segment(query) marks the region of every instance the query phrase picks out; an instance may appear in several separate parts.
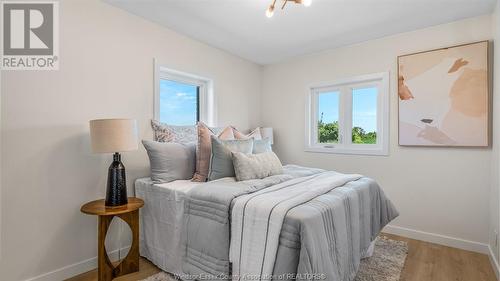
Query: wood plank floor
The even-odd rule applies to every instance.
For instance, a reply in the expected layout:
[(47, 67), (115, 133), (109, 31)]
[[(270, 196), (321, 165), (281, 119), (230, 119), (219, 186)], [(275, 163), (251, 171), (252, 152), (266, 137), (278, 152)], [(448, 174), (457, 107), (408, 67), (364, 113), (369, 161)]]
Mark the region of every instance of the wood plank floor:
[[(132, 281), (141, 280), (160, 272), (161, 270), (159, 269), (153, 264), (146, 259), (141, 257), (140, 260), (140, 271), (138, 272), (122, 276), (112, 280), (115, 281)], [(89, 272), (76, 276), (66, 280), (67, 281), (98, 281), (97, 270), (94, 270)]]
[(402, 273), (400, 281), (497, 281), (496, 277), (487, 255), (477, 253), (439, 245), (388, 234), (382, 234), (392, 239), (404, 241), (408, 242), (408, 255)]
[[(406, 241), (409, 247), (407, 259), (402, 273), (400, 281), (496, 281), (496, 278), (487, 255), (462, 250), (425, 242), (387, 234), (382, 234), (392, 239)], [(114, 279), (114, 281), (135, 281), (143, 279), (161, 271), (146, 259), (141, 258), (140, 268), (139, 272)], [(97, 281), (97, 271), (96, 270), (68, 279), (68, 281)]]

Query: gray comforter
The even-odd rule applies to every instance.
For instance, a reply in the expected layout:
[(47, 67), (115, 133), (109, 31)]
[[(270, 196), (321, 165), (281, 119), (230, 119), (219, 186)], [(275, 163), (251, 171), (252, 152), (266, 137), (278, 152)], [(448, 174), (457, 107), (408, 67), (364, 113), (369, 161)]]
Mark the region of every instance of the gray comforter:
[[(271, 253), (275, 256), (271, 272), (273, 279), (294, 280), (294, 279), (352, 280), (358, 268), (360, 257), (366, 252), (369, 242), (375, 239), (381, 229), (399, 214), (375, 181), (364, 177), (358, 178), (328, 190), (314, 198), (287, 210), (280, 229), (277, 250)], [(212, 280), (233, 279), (246, 279), (241, 276), (230, 276), (232, 270), (229, 255), (231, 236), (231, 212), (233, 206), (239, 197), (279, 186), (296, 186), (295, 182), (305, 184), (317, 175), (324, 177), (331, 173), (320, 169), (306, 168), (293, 165), (284, 166), (284, 174), (263, 179), (237, 182), (231, 179), (225, 179), (204, 184), (190, 191), (186, 205), (185, 221), (183, 229), (183, 248), (184, 254), (183, 263), (184, 279)]]

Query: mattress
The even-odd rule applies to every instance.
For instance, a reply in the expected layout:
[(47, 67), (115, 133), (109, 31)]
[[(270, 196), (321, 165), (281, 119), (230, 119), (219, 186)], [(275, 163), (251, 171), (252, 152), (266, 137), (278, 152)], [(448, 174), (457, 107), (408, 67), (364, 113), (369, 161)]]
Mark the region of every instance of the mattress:
[(136, 180), (135, 185), (136, 196), (144, 200), (146, 205), (140, 210), (140, 254), (155, 264), (162, 270), (178, 275), (182, 275), (181, 228), (183, 223), (184, 205), (187, 192), (197, 185), (202, 184), (198, 182), (193, 182), (189, 180), (179, 180), (168, 183), (158, 184), (153, 183), (150, 178), (142, 178)]

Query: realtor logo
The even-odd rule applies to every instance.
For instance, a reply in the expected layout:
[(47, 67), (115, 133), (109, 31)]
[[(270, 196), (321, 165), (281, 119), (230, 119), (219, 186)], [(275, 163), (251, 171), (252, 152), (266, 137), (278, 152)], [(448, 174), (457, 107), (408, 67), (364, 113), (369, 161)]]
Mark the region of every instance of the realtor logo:
[(2, 32), (2, 49), (1, 68), (7, 70), (58, 70), (58, 2), (21, 2), (6, 1), (1, 2), (3, 23)]

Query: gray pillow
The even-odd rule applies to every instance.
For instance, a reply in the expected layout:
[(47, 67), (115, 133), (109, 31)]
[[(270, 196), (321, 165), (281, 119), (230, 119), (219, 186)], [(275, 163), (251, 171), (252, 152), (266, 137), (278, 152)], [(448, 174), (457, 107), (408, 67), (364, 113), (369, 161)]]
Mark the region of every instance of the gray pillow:
[(239, 181), (254, 179), (261, 179), (269, 176), (281, 174), (283, 173), (283, 168), (281, 163), (277, 155), (273, 152), (267, 152), (256, 154), (246, 154), (238, 152), (231, 152), (235, 173), (236, 179)]
[(222, 140), (212, 135), (211, 138), (211, 155), (210, 159), (209, 168), (208, 179), (209, 181), (225, 177), (234, 177), (235, 173), (231, 156), (231, 152), (252, 153), (254, 139), (234, 140)]
[(258, 140), (254, 140), (253, 151), (252, 153), (255, 154), (267, 152), (272, 152), (271, 142), (269, 138), (265, 138), (265, 139)]
[(164, 183), (176, 180), (184, 180), (191, 179), (193, 176), (195, 168), (196, 154), (196, 144), (194, 143), (185, 144), (175, 143), (167, 143), (144, 140), (142, 142), (147, 151), (149, 157), (151, 170), (151, 179), (156, 183)]

